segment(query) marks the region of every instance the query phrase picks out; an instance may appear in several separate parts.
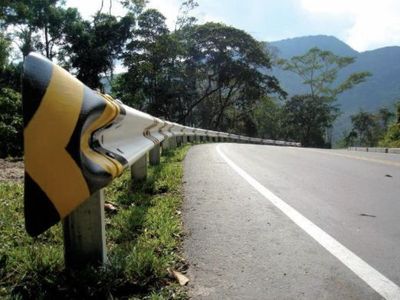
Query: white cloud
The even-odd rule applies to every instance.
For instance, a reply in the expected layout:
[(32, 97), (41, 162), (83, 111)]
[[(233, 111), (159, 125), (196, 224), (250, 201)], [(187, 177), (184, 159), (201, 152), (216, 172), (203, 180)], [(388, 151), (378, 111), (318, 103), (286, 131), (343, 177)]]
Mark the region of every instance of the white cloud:
[(400, 44), (400, 1), (396, 0), (304, 0), (300, 0), (303, 8), (309, 13), (314, 15), (326, 16), (349, 19), (351, 26), (343, 34), (343, 39), (350, 45), (357, 50), (361, 51), (388, 45), (396, 45)]

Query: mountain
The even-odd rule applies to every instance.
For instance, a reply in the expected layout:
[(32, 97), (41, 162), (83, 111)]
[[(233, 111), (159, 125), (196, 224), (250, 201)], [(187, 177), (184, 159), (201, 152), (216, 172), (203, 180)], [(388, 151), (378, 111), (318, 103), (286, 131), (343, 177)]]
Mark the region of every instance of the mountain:
[[(321, 49), (330, 51), (337, 55), (344, 56), (351, 56), (356, 58), (355, 63), (344, 68), (338, 76), (341, 80), (353, 72), (368, 71), (373, 75), (364, 82), (339, 96), (338, 101), (342, 114), (336, 122), (334, 130), (336, 138), (340, 137), (344, 131), (350, 128), (350, 115), (357, 113), (360, 109), (372, 112), (383, 106), (393, 109), (393, 105), (400, 97), (400, 47), (396, 46), (382, 48), (370, 51), (358, 52), (340, 40), (332, 36), (316, 35), (318, 36), (311, 36), (301, 37), (266, 43), (266, 47), (278, 57), (287, 59), (293, 56), (301, 55), (307, 52), (310, 48), (317, 47)], [(290, 72), (281, 70), (277, 68), (273, 68), (273, 73), (279, 80), (283, 89), (287, 91), (290, 95), (299, 94), (307, 92), (307, 87), (303, 85), (300, 77)]]
[(277, 48), (279, 51), (280, 57), (285, 58), (290, 58), (297, 55), (307, 52), (310, 48), (317, 47), (321, 49), (328, 50), (333, 52), (338, 55), (343, 56), (355, 56), (359, 54), (359, 53), (346, 44), (335, 37), (331, 36), (317, 35), (313, 36), (299, 37), (277, 41), (268, 43), (270, 45)]

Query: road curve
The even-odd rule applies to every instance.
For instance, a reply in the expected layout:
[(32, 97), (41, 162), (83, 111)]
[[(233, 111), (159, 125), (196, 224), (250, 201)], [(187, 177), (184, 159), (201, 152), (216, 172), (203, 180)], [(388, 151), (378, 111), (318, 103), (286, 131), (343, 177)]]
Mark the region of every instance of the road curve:
[[(189, 260), (190, 294), (194, 299), (378, 299), (384, 298), (399, 299), (398, 287), (400, 283), (400, 226), (398, 222), (400, 210), (400, 155), (329, 150), (295, 148), (239, 144), (205, 144), (192, 147), (185, 160), (185, 201), (183, 213), (185, 229), (187, 233), (184, 248)], [(259, 191), (264, 188), (275, 197), (320, 231), (313, 235), (299, 223)], [(320, 242), (325, 235), (349, 252), (331, 251), (331, 242)], [(256, 183), (252, 185), (233, 168), (232, 163)], [(257, 190), (257, 184), (262, 187)]]

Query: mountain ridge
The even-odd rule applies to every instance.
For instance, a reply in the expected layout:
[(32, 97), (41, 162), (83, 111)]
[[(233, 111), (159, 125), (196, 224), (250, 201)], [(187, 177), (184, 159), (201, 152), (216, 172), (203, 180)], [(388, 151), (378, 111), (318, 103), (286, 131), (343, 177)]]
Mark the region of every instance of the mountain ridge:
[[(389, 46), (361, 52), (356, 51), (344, 42), (333, 36), (319, 35), (313, 36), (306, 36), (265, 43), (268, 50), (279, 58), (289, 59), (290, 57), (304, 54), (310, 49), (314, 47), (330, 51), (339, 56), (352, 56), (356, 58), (355, 62), (342, 70), (338, 76), (339, 80), (345, 78), (352, 73), (356, 72), (367, 71), (371, 72), (372, 76), (368, 78), (362, 83), (350, 90), (345, 92), (338, 97), (337, 102), (342, 112), (335, 125), (334, 131), (336, 139), (339, 138), (342, 132), (348, 130), (350, 126), (350, 115), (356, 113), (361, 110), (373, 112), (383, 106), (385, 106), (391, 109), (396, 101), (400, 98), (400, 46)], [(280, 82), (283, 89), (288, 92), (289, 96), (297, 94), (307, 93), (307, 87), (302, 84), (301, 78), (297, 75), (274, 67), (272, 73)]]

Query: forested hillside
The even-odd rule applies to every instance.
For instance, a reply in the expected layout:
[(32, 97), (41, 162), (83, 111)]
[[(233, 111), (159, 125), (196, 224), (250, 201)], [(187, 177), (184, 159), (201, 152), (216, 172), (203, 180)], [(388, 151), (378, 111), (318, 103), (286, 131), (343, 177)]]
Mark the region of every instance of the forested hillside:
[[(364, 82), (338, 96), (338, 103), (342, 112), (335, 124), (335, 129), (336, 137), (340, 136), (343, 130), (350, 128), (350, 116), (362, 110), (370, 112), (374, 112), (384, 106), (394, 111), (394, 104), (400, 97), (400, 47), (396, 46), (392, 47), (387, 47), (365, 52), (358, 52), (343, 42), (334, 37), (321, 35), (315, 36), (301, 37), (268, 43), (267, 48), (272, 49), (273, 53), (279, 57), (288, 58), (302, 54), (314, 47), (330, 51), (341, 56), (350, 56), (355, 57), (355, 62), (349, 65), (340, 72), (338, 76), (339, 81), (354, 72), (367, 71), (372, 75)], [(307, 92), (307, 86), (303, 85), (300, 77), (290, 72), (275, 67), (273, 73), (279, 80), (283, 89), (292, 95)]]

